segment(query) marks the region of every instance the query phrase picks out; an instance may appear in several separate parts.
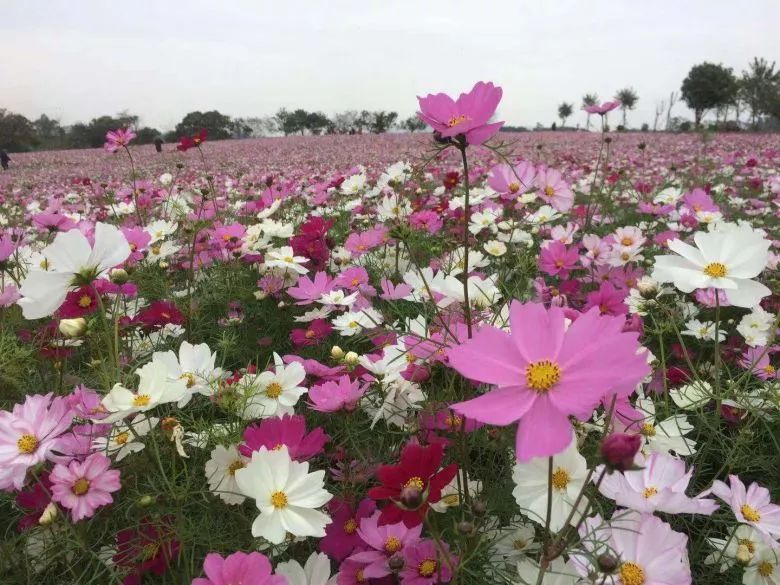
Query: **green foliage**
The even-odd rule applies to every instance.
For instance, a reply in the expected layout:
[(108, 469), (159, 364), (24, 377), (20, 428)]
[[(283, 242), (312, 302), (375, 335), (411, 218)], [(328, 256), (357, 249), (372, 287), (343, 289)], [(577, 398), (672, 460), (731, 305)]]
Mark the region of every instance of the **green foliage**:
[(734, 104), (737, 97), (738, 83), (731, 69), (719, 64), (704, 62), (693, 67), (683, 82), (681, 90), (683, 99), (686, 103), (695, 112), (695, 123), (698, 128), (704, 114), (711, 109)]
[(230, 117), (215, 110), (205, 112), (197, 111), (188, 113), (175, 127), (174, 132), (177, 136), (192, 136), (204, 129), (208, 131), (208, 136), (210, 140), (220, 140), (232, 137), (233, 125)]

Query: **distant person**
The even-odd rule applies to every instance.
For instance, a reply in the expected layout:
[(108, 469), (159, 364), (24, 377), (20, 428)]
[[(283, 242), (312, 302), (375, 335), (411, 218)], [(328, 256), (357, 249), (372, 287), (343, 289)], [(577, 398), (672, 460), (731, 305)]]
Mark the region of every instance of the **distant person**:
[(153, 142), (155, 146), (156, 152), (161, 153), (162, 151), (162, 146), (164, 142), (162, 138), (160, 137), (156, 137)]
[(9, 167), (10, 158), (8, 154), (4, 149), (0, 149), (0, 164), (5, 172)]

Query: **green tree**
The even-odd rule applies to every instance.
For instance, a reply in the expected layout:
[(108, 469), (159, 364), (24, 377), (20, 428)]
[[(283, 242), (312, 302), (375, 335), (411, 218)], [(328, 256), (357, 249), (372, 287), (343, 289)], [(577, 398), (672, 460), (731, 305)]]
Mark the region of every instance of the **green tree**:
[(318, 135), (322, 133), (324, 129), (328, 128), (332, 123), (327, 116), (320, 112), (311, 112), (306, 114), (306, 117), (304, 127), (309, 130), (311, 134)]
[(369, 127), (372, 133), (381, 134), (379, 133), (384, 133), (392, 127), (398, 116), (397, 112), (392, 112), (378, 111), (372, 113), (370, 118)]
[(764, 58), (755, 58), (750, 64), (748, 71), (743, 72), (740, 84), (740, 94), (751, 113), (751, 125), (756, 128), (759, 118), (764, 114), (770, 114), (774, 104), (778, 99), (780, 92), (780, 71), (775, 71), (775, 62), (769, 63)]
[(635, 90), (629, 87), (620, 90), (615, 94), (615, 99), (619, 100), (621, 104), (623, 126), (627, 127), (627, 111), (634, 109), (639, 98)]
[(39, 118), (32, 123), (37, 139), (38, 147), (43, 149), (62, 148), (64, 145), (65, 131), (60, 124), (58, 120), (50, 118), (43, 113)]
[(0, 109), (0, 148), (12, 151), (23, 151), (30, 150), (36, 145), (36, 136), (33, 124), (25, 116), (8, 111), (4, 109)]
[(97, 148), (102, 146), (105, 142), (106, 133), (111, 130), (115, 130), (119, 128), (131, 128), (136, 126), (138, 121), (138, 116), (133, 115), (126, 112), (121, 112), (114, 116), (107, 115), (92, 119), (88, 124), (82, 123), (78, 123), (72, 126), (67, 134), (66, 141), (69, 147), (74, 148)]
[[(598, 101), (598, 97), (596, 93), (591, 94), (585, 94), (582, 98), (582, 105), (583, 109), (589, 106), (597, 105)], [(586, 117), (586, 127), (589, 131), (590, 126), (590, 122), (591, 114), (587, 112)]]
[(162, 135), (157, 129), (149, 127), (143, 127), (135, 131), (137, 135), (135, 142), (138, 144), (150, 144), (154, 142), (155, 138)]
[(411, 133), (424, 130), (427, 126), (417, 115), (413, 115), (404, 120), (401, 124), (402, 127)]
[(695, 125), (700, 126), (702, 118), (709, 109), (720, 108), (735, 104), (738, 87), (737, 81), (731, 69), (719, 64), (705, 62), (700, 64), (693, 66), (682, 84), (681, 91), (682, 97), (688, 107), (694, 111)]
[(558, 110), (558, 116), (561, 121), (561, 128), (565, 127), (565, 122), (568, 117), (572, 115), (573, 111), (573, 104), (564, 102), (559, 105)]
[(195, 111), (187, 114), (175, 128), (174, 132), (180, 137), (193, 135), (204, 129), (208, 131), (208, 135), (209, 139), (214, 140), (226, 139), (231, 137), (233, 128), (231, 118), (215, 110), (205, 112)]

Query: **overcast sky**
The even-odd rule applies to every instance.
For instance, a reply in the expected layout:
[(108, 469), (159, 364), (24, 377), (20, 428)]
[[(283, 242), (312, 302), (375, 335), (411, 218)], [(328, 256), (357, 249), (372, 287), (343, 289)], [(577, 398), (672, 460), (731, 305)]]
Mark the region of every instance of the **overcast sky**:
[[(66, 124), (126, 109), (141, 116), (142, 123), (167, 131), (188, 111), (214, 109), (233, 116), (260, 116), (274, 113), (279, 107), (299, 107), (331, 113), (348, 109), (390, 109), (406, 116), (416, 111), (415, 95), (443, 91), (457, 95), (478, 80), (493, 81), (505, 89), (498, 116), (511, 124), (551, 123), (562, 100), (573, 102), (578, 111), (583, 93), (595, 92), (603, 99), (611, 98), (620, 87), (633, 86), (640, 96), (636, 111), (629, 115), (629, 124), (652, 123), (656, 103), (678, 88), (691, 65), (705, 60), (720, 62), (740, 72), (755, 55), (780, 60), (780, 0), (436, 0), (135, 0), (124, 2), (97, 0), (0, 0), (0, 106), (34, 118), (44, 112)], [(674, 112), (690, 116), (682, 104)], [(578, 112), (574, 122), (584, 123), (584, 114)]]

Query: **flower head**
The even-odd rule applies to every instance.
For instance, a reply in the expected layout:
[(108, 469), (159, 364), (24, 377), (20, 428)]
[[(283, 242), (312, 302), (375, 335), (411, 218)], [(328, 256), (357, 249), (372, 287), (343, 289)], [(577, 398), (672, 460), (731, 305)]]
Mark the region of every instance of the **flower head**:
[(74, 522), (93, 516), (97, 508), (114, 502), (111, 493), (119, 490), (121, 486), (119, 479), (120, 475), (120, 470), (110, 469), (111, 460), (102, 453), (93, 453), (82, 462), (72, 461), (67, 465), (57, 464), (50, 474), (52, 499), (70, 511)]
[(287, 579), (280, 575), (272, 576), (272, 565), (266, 556), (258, 552), (245, 553), (241, 552), (236, 552), (224, 558), (216, 553), (209, 553), (204, 560), (204, 566), (205, 578), (197, 578), (192, 581), (192, 585), (287, 585)]

